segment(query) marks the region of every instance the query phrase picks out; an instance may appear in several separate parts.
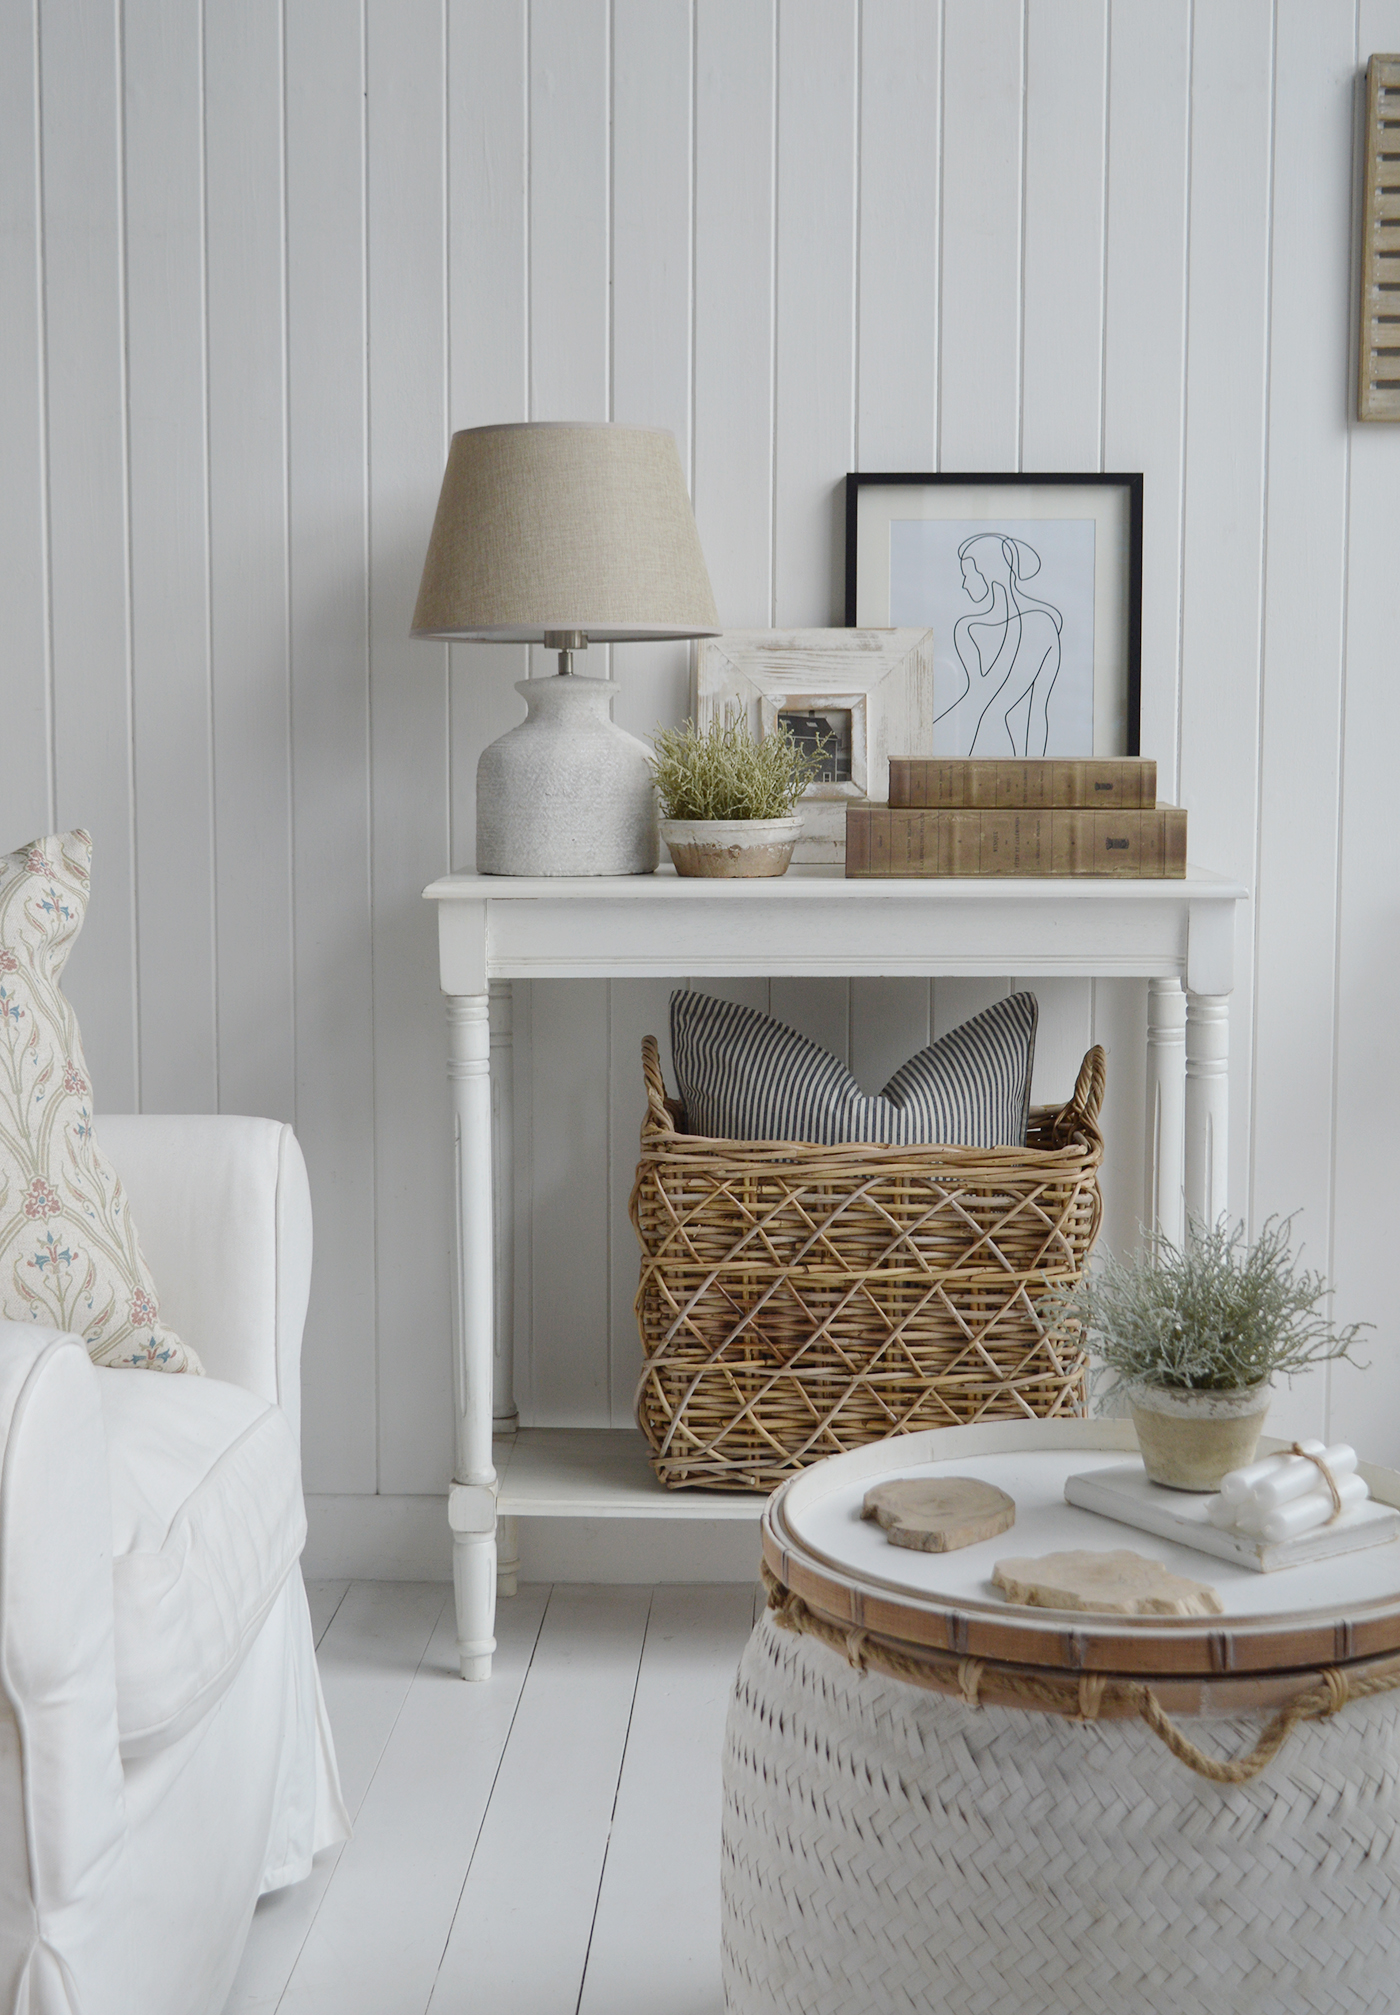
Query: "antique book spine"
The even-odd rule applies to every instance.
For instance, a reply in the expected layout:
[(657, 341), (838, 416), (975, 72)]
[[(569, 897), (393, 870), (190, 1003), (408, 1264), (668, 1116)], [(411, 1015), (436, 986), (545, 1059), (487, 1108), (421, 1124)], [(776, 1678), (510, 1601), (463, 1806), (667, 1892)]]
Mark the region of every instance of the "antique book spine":
[(868, 803), (847, 803), (846, 813), (845, 870), (847, 878), (865, 876), (869, 871), (870, 843), (870, 820), (871, 808)]
[(890, 758), (890, 807), (928, 809), (967, 808), (993, 810), (1066, 808), (1151, 809), (1156, 806), (1156, 762), (1150, 758), (1013, 760)]
[(976, 877), (980, 876), (1182, 878), (1186, 872), (1186, 810), (1161, 805), (1149, 810), (1072, 808), (989, 810), (959, 807), (940, 809), (851, 804), (847, 809), (847, 877)]

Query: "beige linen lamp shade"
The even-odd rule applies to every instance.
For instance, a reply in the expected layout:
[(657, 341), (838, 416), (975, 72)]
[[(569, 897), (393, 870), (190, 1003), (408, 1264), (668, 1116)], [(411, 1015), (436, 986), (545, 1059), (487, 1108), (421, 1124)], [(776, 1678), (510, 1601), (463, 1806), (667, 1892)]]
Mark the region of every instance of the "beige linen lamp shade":
[(553, 422), (481, 427), (454, 433), (412, 624), (413, 635), (533, 643), (561, 633), (578, 633), (596, 642), (687, 637), (718, 633), (720, 624), (674, 438), (665, 431), (610, 424)]
[(545, 644), (559, 651), (560, 676), (517, 681), (528, 718), (483, 751), (476, 774), (476, 869), (481, 874), (564, 876), (650, 873), (658, 860), (657, 803), (648, 747), (612, 722), (613, 682), (573, 675), (574, 654), (595, 643), (717, 634), (720, 624), (674, 438), (664, 431), (608, 424), (549, 422), (474, 428), (453, 435), (412, 626), (414, 636)]

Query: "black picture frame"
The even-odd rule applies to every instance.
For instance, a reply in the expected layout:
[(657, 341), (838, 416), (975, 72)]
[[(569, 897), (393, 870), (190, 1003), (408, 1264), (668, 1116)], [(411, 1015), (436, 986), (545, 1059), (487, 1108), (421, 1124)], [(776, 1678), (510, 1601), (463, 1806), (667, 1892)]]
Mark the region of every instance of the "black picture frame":
[(858, 627), (858, 609), (861, 599), (858, 575), (858, 534), (861, 491), (886, 486), (957, 488), (1066, 488), (1123, 489), (1127, 502), (1127, 581), (1123, 598), (1126, 626), (1124, 711), (1125, 755), (1141, 755), (1141, 647), (1143, 531), (1143, 476), (1141, 472), (1070, 472), (1027, 474), (1018, 472), (853, 472), (846, 476), (845, 559), (845, 627)]

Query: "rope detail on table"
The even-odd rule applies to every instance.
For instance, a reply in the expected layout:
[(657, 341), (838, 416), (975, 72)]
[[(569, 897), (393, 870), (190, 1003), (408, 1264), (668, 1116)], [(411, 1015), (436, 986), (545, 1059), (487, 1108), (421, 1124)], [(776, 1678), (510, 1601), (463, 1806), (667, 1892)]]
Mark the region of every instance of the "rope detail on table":
[(1336, 1665), (1322, 1669), (1314, 1681), (1271, 1717), (1251, 1752), (1232, 1761), (1214, 1758), (1198, 1747), (1168, 1715), (1148, 1683), (1100, 1674), (1045, 1674), (968, 1657), (956, 1658), (931, 1651), (918, 1657), (859, 1627), (844, 1628), (820, 1616), (763, 1563), (760, 1570), (775, 1623), (781, 1628), (817, 1638), (861, 1672), (872, 1670), (928, 1689), (958, 1694), (972, 1708), (994, 1705), (1053, 1712), (1088, 1724), (1100, 1718), (1136, 1715), (1180, 1762), (1204, 1779), (1234, 1786), (1250, 1781), (1268, 1766), (1301, 1722), (1328, 1718), (1350, 1702), (1400, 1688), (1400, 1656), (1374, 1669), (1350, 1675)]

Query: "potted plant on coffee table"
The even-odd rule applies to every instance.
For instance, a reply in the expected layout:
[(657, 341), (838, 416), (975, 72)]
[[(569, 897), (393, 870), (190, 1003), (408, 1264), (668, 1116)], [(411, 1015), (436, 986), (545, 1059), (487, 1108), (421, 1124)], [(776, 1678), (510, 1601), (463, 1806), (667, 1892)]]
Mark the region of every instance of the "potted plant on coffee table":
[(1126, 1395), (1148, 1477), (1173, 1489), (1215, 1491), (1226, 1473), (1251, 1462), (1269, 1405), (1272, 1380), (1330, 1359), (1347, 1358), (1366, 1323), (1337, 1329), (1322, 1311), (1328, 1289), (1321, 1275), (1297, 1270), (1290, 1250), (1290, 1219), (1269, 1219), (1253, 1246), (1246, 1243), (1244, 1225), (1191, 1226), (1181, 1248), (1158, 1236), (1128, 1261), (1109, 1253), (1061, 1304), (1064, 1313), (1078, 1317), (1107, 1377), (1107, 1396)]
[(679, 876), (771, 876), (785, 873), (803, 825), (795, 807), (807, 782), (822, 766), (821, 754), (806, 753), (782, 724), (756, 741), (745, 720), (714, 720), (702, 731), (692, 722), (655, 732), (652, 766), (662, 807), (661, 832)]

